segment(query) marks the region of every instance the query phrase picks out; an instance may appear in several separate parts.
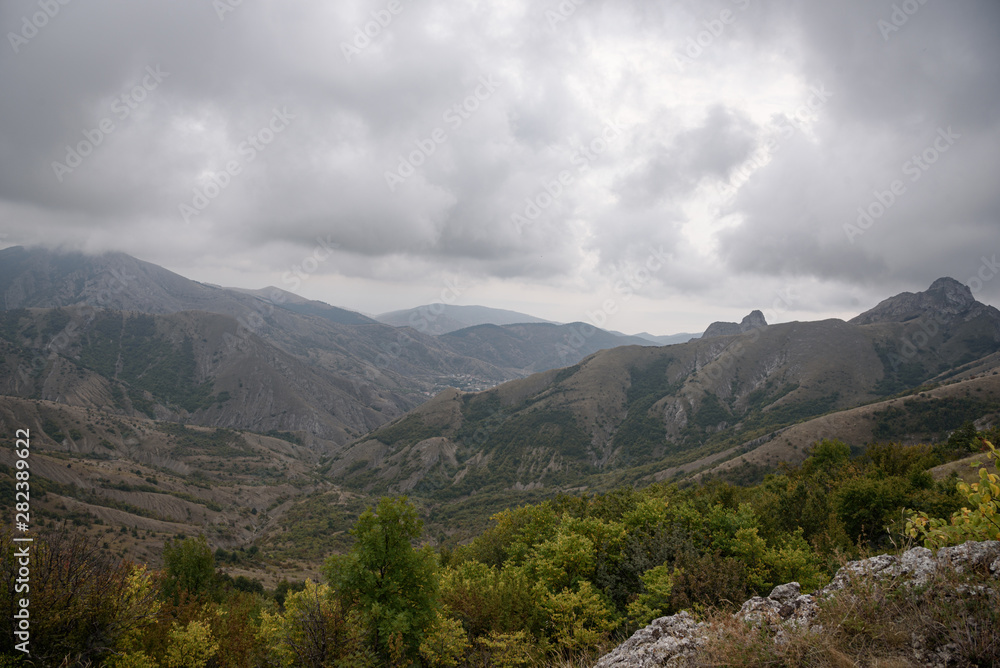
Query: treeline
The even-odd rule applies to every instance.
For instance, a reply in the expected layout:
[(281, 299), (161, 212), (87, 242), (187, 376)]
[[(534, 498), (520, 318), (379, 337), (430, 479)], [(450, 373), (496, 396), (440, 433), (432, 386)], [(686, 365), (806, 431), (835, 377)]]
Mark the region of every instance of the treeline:
[[(735, 609), (748, 597), (794, 579), (807, 591), (823, 586), (844, 560), (906, 543), (908, 534), (919, 535), (912, 518), (948, 518), (983, 489), (959, 492), (955, 478), (935, 483), (927, 468), (982, 447), (981, 436), (969, 425), (940, 448), (879, 443), (854, 459), (848, 446), (835, 440), (818, 442), (803, 466), (789, 467), (753, 487), (739, 487), (718, 481), (686, 488), (665, 484), (587, 496), (567, 496), (498, 513), (482, 536), (456, 549), (419, 547), (423, 529), (417, 508), (405, 498), (384, 498), (356, 520), (350, 552), (327, 559), (322, 580), (265, 591), (260, 581), (225, 576), (217, 566), (261, 559), (260, 552), (212, 553), (203, 537), (168, 541), (161, 571), (110, 559), (80, 534), (64, 534), (39, 543), (32, 575), (32, 658), (27, 662), (4, 636), (0, 665), (86, 665), (136, 668), (294, 666), (492, 666), (585, 665), (652, 619), (686, 609), (700, 612)], [(10, 535), (5, 534), (0, 589), (0, 613), (11, 619), (16, 571)], [(955, 541), (962, 538), (959, 525), (951, 521)]]

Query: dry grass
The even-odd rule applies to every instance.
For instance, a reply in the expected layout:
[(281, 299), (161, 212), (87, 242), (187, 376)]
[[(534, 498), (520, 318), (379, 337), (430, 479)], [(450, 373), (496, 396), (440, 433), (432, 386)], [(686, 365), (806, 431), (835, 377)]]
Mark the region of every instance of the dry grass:
[(710, 616), (710, 622), (718, 630), (703, 652), (699, 666), (811, 666), (832, 668), (862, 666), (893, 668), (924, 665), (950, 655), (949, 666), (1000, 665), (1000, 584), (983, 573), (968, 575), (939, 575), (923, 587), (909, 587), (900, 582), (863, 576), (857, 578), (849, 589), (821, 602), (821, 611), (811, 630), (793, 629), (755, 628), (726, 614), (717, 613)]

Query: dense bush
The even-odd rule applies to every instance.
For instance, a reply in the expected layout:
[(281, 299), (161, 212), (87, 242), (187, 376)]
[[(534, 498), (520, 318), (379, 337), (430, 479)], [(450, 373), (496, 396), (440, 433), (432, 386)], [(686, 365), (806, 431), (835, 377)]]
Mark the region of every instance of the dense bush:
[[(848, 446), (832, 439), (816, 443), (802, 466), (788, 467), (753, 487), (738, 487), (719, 481), (684, 488), (662, 483), (639, 489), (628, 487), (597, 495), (567, 495), (495, 513), (488, 527), (466, 545), (436, 552), (424, 544), (419, 512), (406, 498), (386, 498), (354, 519), (348, 553), (327, 560), (323, 582), (281, 583), (269, 594), (258, 580), (217, 572), (216, 566), (259, 566), (264, 557), (257, 549), (211, 550), (205, 537), (180, 537), (165, 543), (162, 570), (155, 573), (109, 557), (92, 542), (73, 532), (38, 544), (38, 588), (32, 597), (38, 655), (46, 662), (158, 668), (173, 666), (485, 666), (572, 665), (589, 661), (653, 618), (689, 609), (709, 618), (724, 619), (750, 595), (767, 594), (774, 585), (795, 580), (807, 591), (821, 587), (845, 558), (904, 539), (903, 520), (910, 516), (909, 533), (934, 545), (997, 534), (998, 477), (984, 467), (976, 484), (935, 483), (926, 469), (968, 448), (967, 433), (953, 439), (955, 448), (876, 444), (854, 459)], [(712, 646), (710, 654), (723, 661), (795, 665), (811, 652), (834, 650), (861, 662), (892, 654), (889, 639), (876, 639), (878, 608), (867, 605), (830, 613), (835, 629), (820, 641), (796, 638), (784, 649), (730, 632), (743, 646)], [(349, 520), (350, 507), (332, 504), (332, 497), (317, 494), (302, 520), (311, 549), (324, 544), (323, 534)], [(223, 430), (208, 434), (176, 428), (177, 447), (238, 447)], [(4, 535), (0, 610), (12, 611), (14, 564), (9, 533)], [(918, 624), (916, 603), (875, 591), (873, 600), (904, 622)], [(981, 624), (996, 616), (958, 602), (950, 610)], [(926, 620), (926, 628), (948, 641), (941, 605)], [(993, 656), (985, 634), (970, 640), (969, 656)]]

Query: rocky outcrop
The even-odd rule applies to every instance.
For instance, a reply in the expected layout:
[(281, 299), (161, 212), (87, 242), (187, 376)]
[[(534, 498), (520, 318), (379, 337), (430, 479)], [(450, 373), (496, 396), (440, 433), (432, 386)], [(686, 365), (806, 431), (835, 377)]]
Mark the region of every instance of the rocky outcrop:
[[(819, 602), (826, 597), (850, 594), (851, 582), (861, 576), (893, 580), (907, 586), (922, 586), (942, 569), (961, 574), (971, 569), (989, 573), (994, 579), (1000, 579), (1000, 541), (973, 542), (938, 550), (936, 554), (923, 547), (912, 548), (901, 555), (881, 555), (850, 563), (841, 568), (826, 587), (812, 594), (801, 594), (799, 582), (792, 582), (775, 587), (767, 597), (755, 597), (745, 602), (734, 617), (755, 626), (768, 625), (775, 634), (775, 641), (781, 643), (789, 629), (822, 630), (814, 623), (819, 611)], [(656, 619), (599, 661), (594, 668), (643, 668), (696, 665), (699, 649), (712, 637), (713, 629), (703, 622), (698, 622), (685, 611), (675, 615)], [(924, 658), (925, 665), (947, 665), (947, 648), (928, 648), (920, 646), (920, 638), (914, 638), (914, 653)]]
[(995, 308), (978, 302), (974, 297), (969, 287), (950, 277), (944, 277), (935, 280), (926, 291), (917, 293), (904, 292), (884, 300), (874, 307), (849, 321), (853, 324), (864, 325), (885, 322), (905, 322), (932, 314), (942, 322), (949, 322), (956, 319), (966, 321), (986, 314), (995, 320), (1000, 316)]
[(715, 322), (710, 325), (703, 334), (701, 338), (709, 338), (721, 336), (737, 335), (755, 329), (759, 329), (767, 327), (767, 323), (761, 310), (754, 310), (744, 318), (740, 323), (726, 322)]
[(659, 618), (644, 628), (637, 631), (631, 638), (604, 657), (596, 664), (595, 668), (649, 668), (663, 666), (685, 666), (697, 654), (697, 650), (707, 641), (706, 624), (695, 621), (688, 612), (684, 611), (675, 615)]

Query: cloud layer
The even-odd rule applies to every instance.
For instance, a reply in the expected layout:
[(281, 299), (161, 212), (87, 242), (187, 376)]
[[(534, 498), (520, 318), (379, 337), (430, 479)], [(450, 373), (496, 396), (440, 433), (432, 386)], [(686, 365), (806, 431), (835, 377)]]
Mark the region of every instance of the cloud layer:
[[(121, 250), (204, 280), (261, 287), (300, 269), (299, 292), (370, 313), (435, 301), (447, 277), (467, 285), (460, 301), (518, 308), (552, 319), (576, 320), (608, 299), (622, 302), (609, 328), (659, 332), (691, 330), (771, 304), (777, 294), (793, 294), (778, 319), (850, 315), (896, 290), (922, 290), (942, 274), (966, 281), (1000, 250), (1000, 98), (1000, 6), (991, 0), (815, 3), (720, 0), (711, 3), (590, 0), (481, 2), (167, 2), (21, 0), (0, 5), (0, 83), (0, 216), (0, 242)], [(978, 299), (998, 302), (1000, 280), (982, 282)], [(325, 262), (303, 264), (319, 244), (336, 249)]]

